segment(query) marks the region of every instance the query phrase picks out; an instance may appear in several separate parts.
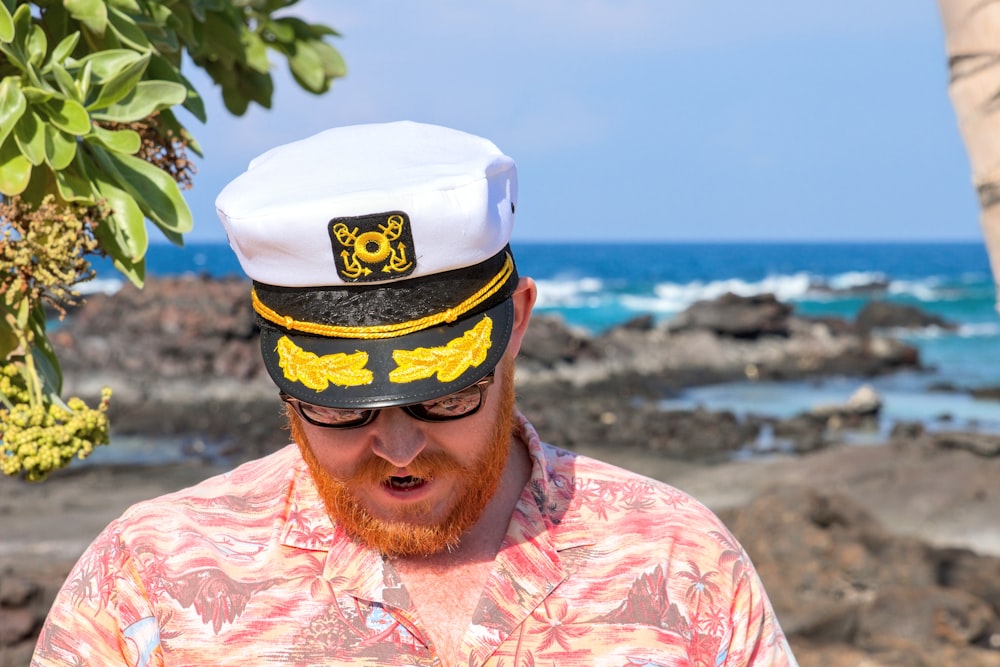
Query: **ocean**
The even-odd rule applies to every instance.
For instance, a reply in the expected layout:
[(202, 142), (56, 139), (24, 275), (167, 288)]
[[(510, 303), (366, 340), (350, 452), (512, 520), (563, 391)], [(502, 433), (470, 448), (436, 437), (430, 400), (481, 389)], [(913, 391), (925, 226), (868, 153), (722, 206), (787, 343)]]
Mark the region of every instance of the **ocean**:
[[(965, 391), (940, 391), (946, 385), (960, 389), (1000, 387), (1000, 316), (995, 308), (996, 292), (984, 246), (979, 242), (957, 243), (539, 243), (512, 243), (520, 274), (534, 277), (540, 289), (536, 312), (559, 314), (569, 323), (595, 333), (638, 316), (651, 314), (659, 320), (670, 318), (697, 300), (714, 298), (729, 291), (742, 295), (769, 293), (794, 306), (797, 314), (851, 318), (872, 298), (913, 305), (958, 325), (957, 331), (927, 330), (896, 334), (918, 348), (927, 372), (899, 374), (878, 379), (836, 378), (790, 383), (740, 383), (694, 388), (663, 403), (665, 407), (703, 407), (778, 417), (790, 416), (819, 403), (843, 402), (862, 383), (870, 384), (884, 397), (883, 419), (887, 426), (898, 420), (920, 420), (932, 426), (977, 428), (1000, 432), (1000, 402), (974, 399)], [(164, 244), (153, 244), (147, 256), (147, 274), (159, 276), (199, 273), (218, 277), (243, 274), (234, 255), (225, 243), (191, 243), (182, 248)], [(98, 265), (98, 278), (87, 289), (112, 292), (122, 285), (110, 265)]]

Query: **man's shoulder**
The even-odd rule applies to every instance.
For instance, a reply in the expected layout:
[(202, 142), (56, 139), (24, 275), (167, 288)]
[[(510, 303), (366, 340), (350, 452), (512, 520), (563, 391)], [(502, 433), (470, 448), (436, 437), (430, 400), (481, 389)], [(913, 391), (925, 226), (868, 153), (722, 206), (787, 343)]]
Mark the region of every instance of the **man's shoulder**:
[(612, 483), (648, 485), (652, 488), (670, 489), (674, 488), (669, 483), (652, 478), (636, 471), (627, 469), (604, 460), (546, 443), (541, 443), (543, 453), (548, 469), (553, 472), (565, 476)]
[(225, 515), (234, 518), (242, 514), (259, 514), (264, 508), (276, 506), (274, 502), (287, 495), (289, 485), (302, 461), (297, 446), (289, 445), (271, 454), (246, 462), (228, 471), (208, 478), (192, 486), (136, 503), (126, 510), (116, 522), (120, 529), (150, 522), (180, 520), (184, 517), (194, 521), (208, 515)]
[(547, 469), (547, 476), (551, 485), (573, 499), (570, 504), (586, 509), (590, 505), (601, 507), (603, 512), (613, 506), (629, 514), (660, 515), (669, 514), (676, 520), (697, 521), (707, 528), (721, 528), (722, 524), (713, 512), (697, 499), (671, 484), (601, 460), (548, 444), (542, 443), (542, 450)]

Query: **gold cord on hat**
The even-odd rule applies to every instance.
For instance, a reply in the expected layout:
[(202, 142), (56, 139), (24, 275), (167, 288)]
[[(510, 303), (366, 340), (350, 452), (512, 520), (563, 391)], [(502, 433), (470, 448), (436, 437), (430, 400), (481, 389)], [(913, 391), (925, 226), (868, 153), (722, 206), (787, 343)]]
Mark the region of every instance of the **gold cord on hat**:
[(413, 320), (398, 323), (360, 327), (339, 326), (296, 320), (290, 316), (283, 316), (261, 302), (254, 288), (250, 291), (254, 310), (263, 318), (287, 330), (328, 337), (363, 339), (380, 339), (397, 337), (425, 329), (436, 325), (452, 322), (482, 303), (499, 291), (513, 273), (514, 267), (512, 258), (508, 252), (503, 267), (486, 285), (459, 304), (444, 311)]

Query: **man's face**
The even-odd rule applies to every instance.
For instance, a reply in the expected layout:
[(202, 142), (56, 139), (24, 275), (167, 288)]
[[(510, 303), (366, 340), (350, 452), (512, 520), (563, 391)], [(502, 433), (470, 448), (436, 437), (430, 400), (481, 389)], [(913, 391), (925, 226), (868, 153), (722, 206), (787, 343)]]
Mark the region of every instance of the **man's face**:
[(331, 518), (357, 540), (389, 556), (429, 555), (457, 546), (463, 533), (475, 524), (498, 487), (506, 467), (512, 432), (514, 399), (512, 360), (505, 358), (497, 368), (497, 376), (477, 414), (450, 422), (430, 423), (414, 419), (399, 409), (384, 409), (370, 425), (348, 430), (326, 429), (306, 423), (289, 409), (292, 433), (305, 458)]

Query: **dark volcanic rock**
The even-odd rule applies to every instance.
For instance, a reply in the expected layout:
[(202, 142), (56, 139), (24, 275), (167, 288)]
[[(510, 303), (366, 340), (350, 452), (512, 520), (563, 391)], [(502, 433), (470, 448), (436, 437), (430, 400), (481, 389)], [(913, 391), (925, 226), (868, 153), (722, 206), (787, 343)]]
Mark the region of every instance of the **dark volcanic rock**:
[(565, 384), (556, 389), (548, 385), (544, 387), (523, 387), (518, 390), (518, 404), (549, 443), (572, 449), (585, 445), (620, 449), (631, 448), (673, 459), (703, 462), (717, 462), (730, 459), (734, 453), (749, 446), (759, 435), (759, 424), (749, 420), (741, 420), (731, 413), (702, 410), (661, 410), (656, 402), (614, 393), (580, 393)]
[(935, 315), (927, 313), (914, 306), (875, 300), (867, 303), (856, 316), (855, 323), (861, 331), (868, 332), (878, 329), (905, 328), (919, 328), (936, 327), (947, 330), (953, 330), (957, 328), (955, 324)]
[(1000, 387), (993, 386), (991, 387), (979, 387), (970, 389), (969, 394), (975, 398), (981, 400), (1000, 401)]
[(548, 315), (540, 315), (532, 318), (531, 323), (522, 343), (522, 349), (518, 362), (532, 367), (551, 368), (559, 364), (571, 363), (580, 359), (595, 358), (600, 355), (594, 348), (591, 338), (584, 333), (568, 326), (560, 317)]
[(798, 656), (802, 664), (832, 664), (812, 654), (817, 646), (829, 646), (831, 655), (854, 651), (880, 660), (873, 665), (1000, 665), (1000, 653), (996, 644), (1000, 631), (1000, 610), (997, 606), (997, 592), (1000, 585), (1000, 559), (952, 549), (938, 550), (911, 538), (895, 536), (878, 523), (868, 511), (844, 495), (817, 493), (807, 488), (789, 487), (759, 496), (750, 505), (723, 516), (750, 555), (760, 573), (783, 626), (795, 647), (801, 643), (810, 648)]
[(807, 414), (801, 414), (790, 418), (776, 420), (772, 426), (774, 438), (780, 443), (792, 451), (801, 454), (822, 449), (830, 444), (826, 436), (826, 420), (816, 418)]
[(167, 279), (149, 278), (142, 291), (129, 284), (113, 295), (95, 294), (51, 335), (67, 373), (101, 370), (106, 373), (126, 373), (138, 378), (179, 378), (224, 377), (244, 380), (265, 375), (259, 349), (258, 332), (250, 302), (250, 283), (243, 279), (213, 279), (205, 277), (187, 276)]
[(678, 316), (671, 322), (670, 327), (672, 331), (707, 330), (718, 335), (743, 339), (756, 339), (764, 335), (787, 336), (789, 332), (788, 321), (793, 309), (789, 305), (779, 302), (773, 294), (767, 294), (744, 297), (732, 293), (728, 293), (716, 299), (696, 302)]
[(980, 456), (989, 457), (1000, 456), (1000, 435), (987, 433), (967, 432), (939, 432), (932, 435), (932, 439), (935, 445), (943, 448), (964, 449)]

